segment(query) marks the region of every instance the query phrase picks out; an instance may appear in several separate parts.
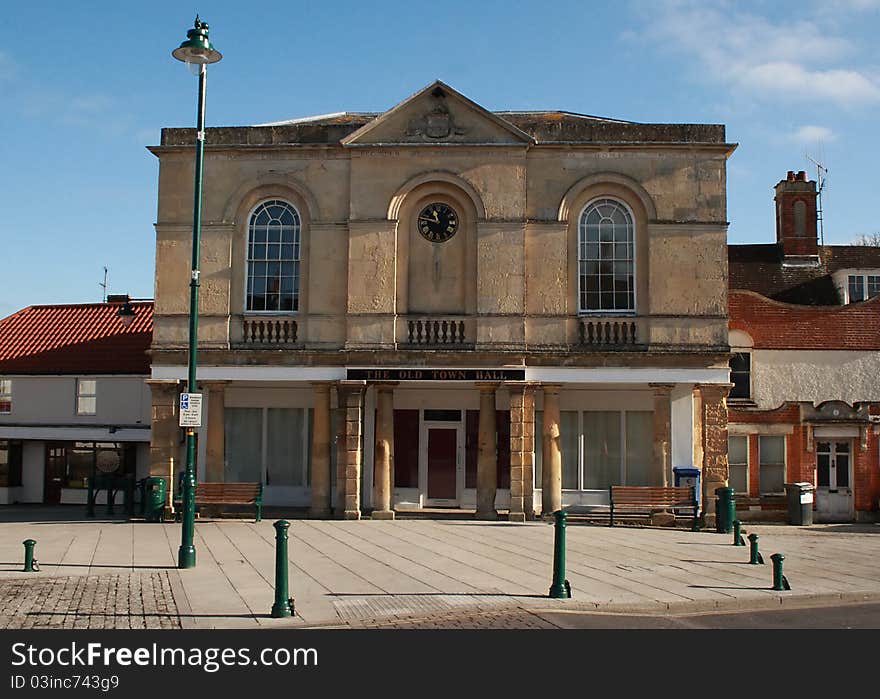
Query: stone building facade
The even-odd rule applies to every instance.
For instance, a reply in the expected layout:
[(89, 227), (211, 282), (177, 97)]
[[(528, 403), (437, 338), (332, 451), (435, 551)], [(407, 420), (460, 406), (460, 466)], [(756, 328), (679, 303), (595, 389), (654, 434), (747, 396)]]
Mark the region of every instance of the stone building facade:
[[(458, 506), (490, 519), (501, 512), (520, 522), (564, 505), (588, 507), (607, 502), (609, 484), (670, 484), (673, 466), (702, 466), (706, 509), (713, 510), (714, 488), (727, 483), (728, 299), (725, 162), (733, 150), (721, 125), (643, 124), (558, 112), (490, 112), (438, 80), (383, 114), (342, 113), (251, 127), (210, 128), (206, 137), (198, 375), (208, 414), (199, 433), (198, 480), (265, 482), (265, 503), (308, 507), (315, 516), (392, 518), (400, 510)], [(175, 403), (186, 374), (194, 129), (163, 129), (161, 144), (150, 149), (159, 159), (155, 326), (152, 350), (153, 470), (165, 475), (181, 455)]]
[(880, 503), (880, 299), (880, 248), (855, 245), (820, 245), (816, 222), (817, 186), (802, 172), (791, 172), (776, 185), (777, 243), (729, 246), (731, 379), (735, 383), (729, 398), (729, 436), (730, 484), (737, 492), (739, 518), (783, 518), (786, 510), (784, 483), (807, 482), (815, 485), (815, 518), (820, 521), (876, 520)]

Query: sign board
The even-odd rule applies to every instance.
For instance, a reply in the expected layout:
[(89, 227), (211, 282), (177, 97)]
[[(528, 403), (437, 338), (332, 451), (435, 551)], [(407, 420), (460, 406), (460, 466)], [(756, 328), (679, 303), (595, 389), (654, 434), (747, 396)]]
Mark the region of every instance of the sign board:
[(179, 427), (202, 427), (202, 394), (196, 393), (180, 393)]
[(399, 368), (387, 369), (378, 368), (374, 369), (347, 369), (347, 380), (386, 381), (477, 381), (482, 382), (505, 381), (523, 381), (525, 377), (525, 369), (485, 369), (421, 368)]

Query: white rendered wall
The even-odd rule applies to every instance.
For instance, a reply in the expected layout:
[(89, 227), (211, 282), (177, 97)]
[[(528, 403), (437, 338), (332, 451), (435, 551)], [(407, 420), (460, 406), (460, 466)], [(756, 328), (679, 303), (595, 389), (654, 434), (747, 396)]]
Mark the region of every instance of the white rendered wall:
[(880, 352), (860, 351), (754, 350), (752, 354), (752, 397), (759, 409), (771, 409), (779, 407), (784, 401), (810, 401), (815, 404), (831, 400), (843, 400), (851, 405), (858, 401), (880, 401)]

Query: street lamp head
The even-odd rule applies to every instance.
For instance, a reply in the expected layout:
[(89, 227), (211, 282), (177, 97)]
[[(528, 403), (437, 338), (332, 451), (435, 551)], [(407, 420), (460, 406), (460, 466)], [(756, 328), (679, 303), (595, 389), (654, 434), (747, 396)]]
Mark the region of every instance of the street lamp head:
[(122, 307), (117, 311), (116, 316), (120, 321), (124, 328), (130, 327), (135, 318), (136, 313), (133, 307), (127, 299)]
[(172, 56), (176, 59), (189, 64), (212, 64), (221, 60), (222, 54), (213, 47), (208, 37), (209, 28), (208, 24), (201, 21), (197, 14), (193, 28), (187, 31), (187, 40), (172, 52)]

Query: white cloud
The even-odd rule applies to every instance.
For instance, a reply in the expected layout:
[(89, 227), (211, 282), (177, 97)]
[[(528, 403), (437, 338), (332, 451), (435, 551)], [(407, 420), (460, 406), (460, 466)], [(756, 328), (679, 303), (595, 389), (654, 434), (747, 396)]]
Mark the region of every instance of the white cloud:
[(837, 103), (850, 104), (865, 102), (875, 102), (880, 100), (880, 87), (856, 71), (839, 69), (827, 70), (810, 70), (799, 64), (781, 61), (745, 67), (737, 77), (740, 84), (770, 96), (777, 96), (791, 98), (804, 98), (829, 100)]
[[(643, 4), (644, 39), (657, 42), (696, 59), (697, 78), (722, 83), (736, 90), (767, 99), (794, 100), (829, 100), (841, 106), (880, 102), (880, 84), (865, 71), (845, 64), (856, 61), (856, 47), (844, 36), (836, 34), (828, 22), (818, 16), (812, 21), (803, 20), (774, 23), (767, 18), (739, 10), (735, 3), (688, 0), (660, 0), (649, 9)], [(861, 0), (862, 5), (868, 4), (870, 0)]]
[(826, 127), (813, 125), (806, 125), (801, 127), (790, 135), (791, 140), (801, 143), (810, 145), (818, 143), (826, 143), (836, 140), (837, 136), (832, 130)]

